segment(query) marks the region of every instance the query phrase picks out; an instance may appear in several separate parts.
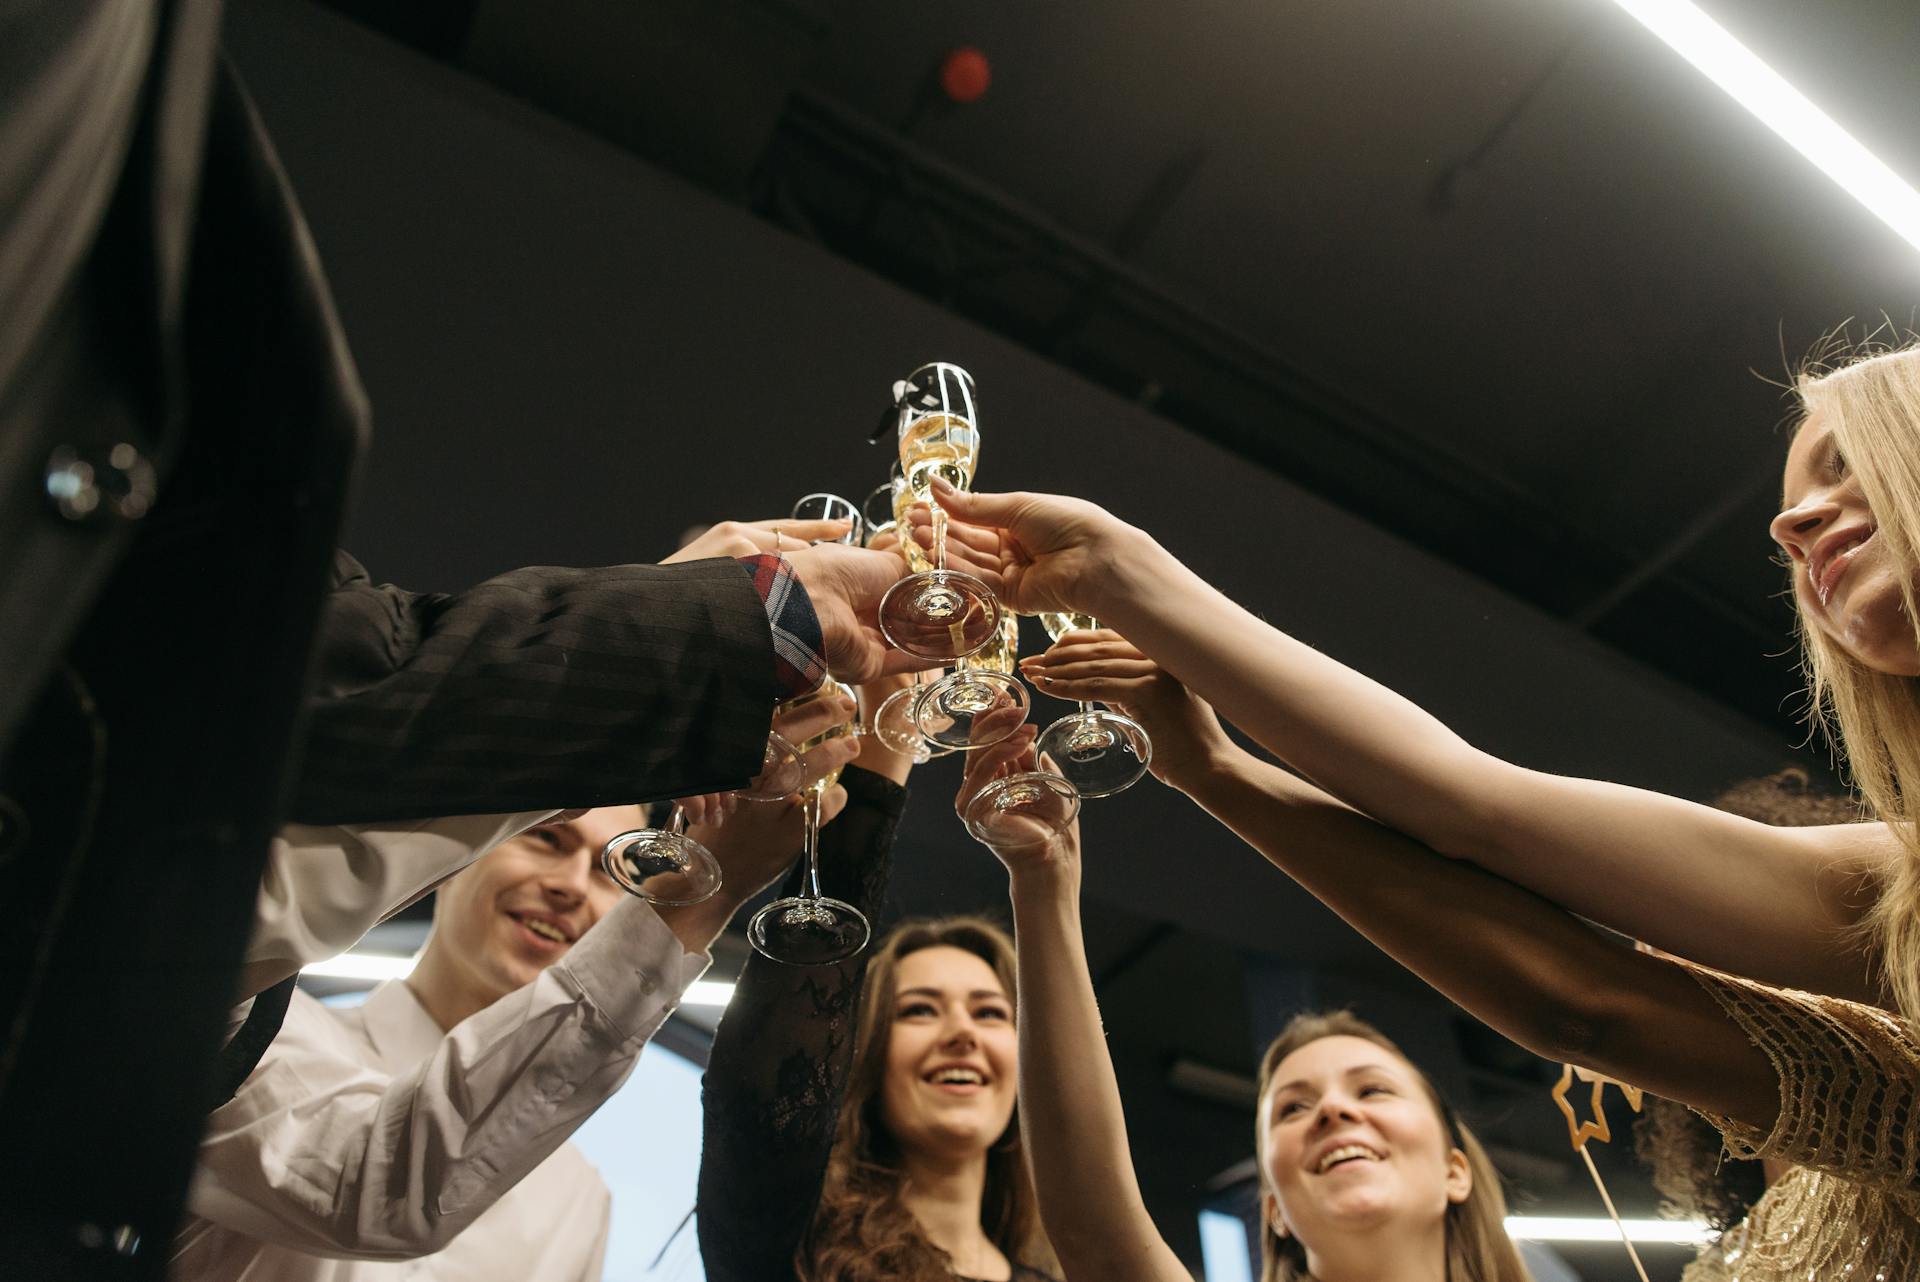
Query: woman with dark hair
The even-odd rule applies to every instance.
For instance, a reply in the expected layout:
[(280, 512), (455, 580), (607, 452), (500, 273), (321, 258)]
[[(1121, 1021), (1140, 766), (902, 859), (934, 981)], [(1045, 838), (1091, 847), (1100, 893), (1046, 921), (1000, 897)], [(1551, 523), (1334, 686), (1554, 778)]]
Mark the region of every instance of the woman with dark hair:
[[(828, 967), (795, 967), (750, 955), (715, 1037), (703, 1088), (704, 1138), (699, 1179), (698, 1237), (708, 1282), (870, 1282), (917, 1279), (933, 1282), (1048, 1282), (1057, 1266), (1039, 1224), (1016, 1119), (1015, 970), (1012, 944), (1001, 929), (980, 917), (951, 917), (905, 923), (855, 957)], [(866, 736), (858, 760), (840, 776), (849, 804), (823, 836), (822, 889), (878, 921), (884, 903), (893, 839), (912, 763)]]
[(873, 953), (861, 1002), (851, 1071), (817, 1208), (798, 1257), (798, 1276), (808, 1282), (890, 1282), (900, 1279), (1044, 1282), (1054, 1262), (1040, 1224), (1016, 1120), (1017, 1059), (1014, 1026), (1017, 986), (1013, 945), (1002, 930), (983, 918), (960, 916), (908, 922), (895, 929)]

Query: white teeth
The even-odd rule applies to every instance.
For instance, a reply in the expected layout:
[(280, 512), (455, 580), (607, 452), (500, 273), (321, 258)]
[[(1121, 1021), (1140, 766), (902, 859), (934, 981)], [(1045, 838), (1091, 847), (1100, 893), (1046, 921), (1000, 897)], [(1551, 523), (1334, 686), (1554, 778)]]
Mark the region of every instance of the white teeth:
[(931, 1080), (937, 1084), (957, 1084), (984, 1085), (984, 1077), (975, 1070), (964, 1068), (948, 1068), (940, 1070), (933, 1075)]
[(537, 935), (555, 942), (568, 942), (566, 935), (558, 929), (543, 920), (532, 918), (519, 918), (520, 922), (528, 929)]
[(1317, 1173), (1323, 1173), (1340, 1162), (1354, 1158), (1364, 1158), (1370, 1160), (1380, 1160), (1378, 1154), (1364, 1145), (1352, 1144), (1335, 1149), (1323, 1157), (1316, 1169)]

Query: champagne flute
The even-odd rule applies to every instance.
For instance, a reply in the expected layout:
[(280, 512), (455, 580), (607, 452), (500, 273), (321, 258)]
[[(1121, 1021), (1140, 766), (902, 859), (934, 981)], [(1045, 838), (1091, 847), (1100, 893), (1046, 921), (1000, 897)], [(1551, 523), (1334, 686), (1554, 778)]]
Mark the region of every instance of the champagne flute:
[[(954, 660), (975, 652), (992, 641), (1002, 612), (989, 587), (975, 576), (946, 569), (946, 517), (933, 497), (932, 480), (938, 475), (961, 490), (969, 487), (976, 468), (980, 443), (973, 378), (957, 366), (938, 361), (916, 370), (895, 386), (899, 457), (910, 502), (928, 502), (933, 518), (932, 567), (897, 581), (881, 600), (877, 619), (884, 635), (897, 648), (922, 659)], [(903, 538), (903, 548), (913, 543)]]
[[(866, 946), (872, 930), (864, 915), (850, 903), (823, 895), (819, 875), (819, 843), (821, 807), (825, 794), (838, 779), (839, 767), (817, 780), (802, 795), (805, 838), (803, 883), (800, 895), (779, 898), (764, 906), (749, 922), (747, 933), (750, 944), (769, 959), (795, 965), (827, 965), (853, 956)], [(860, 732), (857, 715), (851, 720), (832, 727), (796, 746), (801, 756), (831, 740)], [(837, 690), (854, 699), (851, 689), (830, 680), (802, 700)]]
[[(1153, 747), (1145, 729), (1132, 719), (1088, 701), (1078, 701), (1077, 711), (1050, 724), (1036, 740), (1036, 751), (1051, 760), (1061, 775), (1074, 785), (1083, 798), (1108, 797), (1131, 786), (1146, 773)], [(1038, 617), (1049, 638), (1056, 642), (1069, 631), (1097, 629), (1100, 625), (1091, 615), (1067, 612), (1042, 612)]]
[(607, 842), (602, 851), (602, 866), (612, 879), (631, 894), (660, 906), (680, 906), (702, 902), (717, 892), (723, 880), (718, 862), (705, 846), (685, 834), (687, 814), (676, 804), (664, 829), (649, 828), (622, 833)]
[[(913, 718), (922, 735), (932, 744), (956, 750), (978, 749), (1008, 737), (1022, 724), (1029, 701), (1025, 687), (1014, 673), (1018, 646), (1018, 619), (1010, 611), (1001, 616), (994, 639), (973, 655), (956, 660), (953, 672), (923, 690), (913, 706)], [(999, 708), (1018, 708), (1022, 715), (1018, 720), (1008, 715), (983, 721), (983, 714)]]

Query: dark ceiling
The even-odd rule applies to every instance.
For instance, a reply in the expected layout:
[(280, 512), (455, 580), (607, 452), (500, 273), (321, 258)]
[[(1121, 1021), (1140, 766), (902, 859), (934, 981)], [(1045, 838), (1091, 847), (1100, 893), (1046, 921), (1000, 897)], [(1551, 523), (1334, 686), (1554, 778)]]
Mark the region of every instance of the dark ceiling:
[[(628, 151), (1291, 481), (1710, 698), (1767, 744), (1797, 739), (1789, 621), (1766, 539), (1786, 407), (1778, 386), (1793, 358), (1848, 318), (1912, 320), (1920, 257), (1606, 0), (1219, 0), (996, 4), (879, 0), (331, 0), (329, 5), (465, 74)], [(1266, 998), (1391, 1010), (1491, 1138), (1502, 1165), (1544, 1208), (1592, 1214), (1593, 1196), (1543, 1095), (1552, 1070), (1432, 999), (1346, 929), (1173, 802), (1130, 794), (1088, 820), (1090, 841), (1116, 847), (1107, 890), (1088, 887), (1090, 949), (1154, 1208), (1188, 1205), (1245, 1153), (1246, 1116), (1235, 1094)], [(1901, 172), (1920, 175), (1920, 145), (1906, 129), (1920, 25), (1911, 3), (1716, 0), (1709, 8)], [(374, 159), (327, 150), (324, 132), (290, 116), (286, 147), (387, 431), (413, 411), (405, 381), (379, 386), (383, 322), (355, 256), (384, 233), (343, 226), (317, 186)], [(999, 871), (940, 821), (939, 797), (917, 808), (894, 899), (914, 911), (1003, 901)], [(945, 101), (934, 71), (960, 45), (985, 51), (993, 83), (976, 103)], [(1118, 835), (1211, 860), (1204, 875), (1122, 852)], [(1653, 1194), (1606, 1152), (1625, 1211), (1651, 1213)], [(1630, 1275), (1614, 1249), (1575, 1258), (1592, 1282)], [(276, 98), (293, 88), (255, 83), (277, 137)], [(405, 464), (406, 441), (383, 434), (384, 464)], [(1191, 1229), (1163, 1216), (1163, 1228), (1189, 1252)], [(1678, 1275), (1671, 1251), (1649, 1263), (1656, 1278)], [(1329, 553), (1299, 548), (1303, 576)]]
[[(1796, 685), (1764, 525), (1771, 511), (1788, 365), (1837, 324), (1913, 319), (1916, 253), (1616, 7), (1601, 0), (1350, 0), (1338, 5), (1251, 2), (1000, 5), (799, 0), (658, 0), (654, 3), (334, 0), (336, 6), (744, 205), (1264, 464), (1754, 719), (1789, 728)], [(1920, 29), (1911, 4), (1725, 0), (1709, 7), (1900, 171), (1920, 173), (1920, 146), (1903, 127)], [(985, 52), (992, 84), (978, 101), (957, 105), (938, 90), (937, 66), (961, 45)]]

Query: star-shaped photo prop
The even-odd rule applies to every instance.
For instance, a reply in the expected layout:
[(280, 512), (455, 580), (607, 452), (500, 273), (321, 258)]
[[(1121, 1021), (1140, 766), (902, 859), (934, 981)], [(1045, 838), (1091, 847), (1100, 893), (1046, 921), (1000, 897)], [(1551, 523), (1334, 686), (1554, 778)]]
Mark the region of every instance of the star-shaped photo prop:
[[(1560, 1080), (1550, 1093), (1568, 1124), (1571, 1142), (1576, 1151), (1583, 1151), (1588, 1140), (1611, 1142), (1612, 1136), (1604, 1104), (1605, 1089), (1609, 1084), (1618, 1087), (1634, 1112), (1642, 1111), (1644, 1092), (1640, 1089), (1585, 1068), (1565, 1063)], [(1568, 1095), (1576, 1079), (1592, 1084), (1590, 1103), (1592, 1121), (1581, 1121)]]

